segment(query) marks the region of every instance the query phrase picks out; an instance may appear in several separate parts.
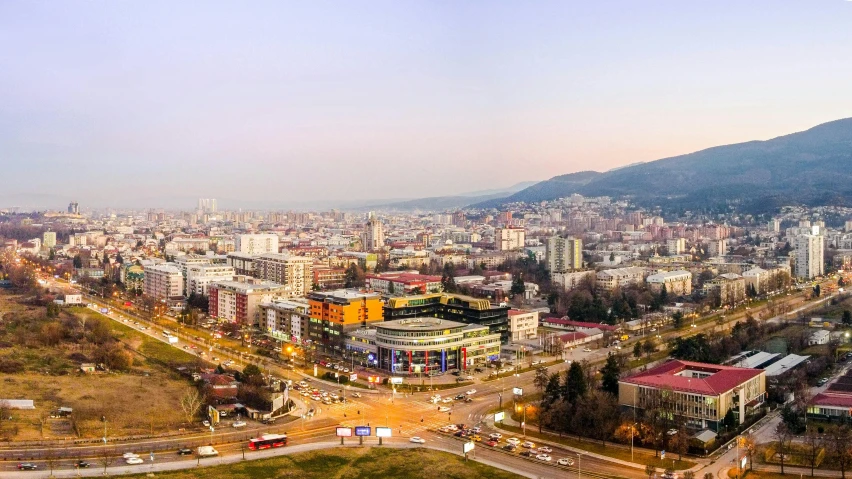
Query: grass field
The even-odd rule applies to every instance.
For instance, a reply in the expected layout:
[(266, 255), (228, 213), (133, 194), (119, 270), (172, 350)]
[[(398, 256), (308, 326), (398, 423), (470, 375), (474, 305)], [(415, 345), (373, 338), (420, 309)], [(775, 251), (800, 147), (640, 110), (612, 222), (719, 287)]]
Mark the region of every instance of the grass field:
[[(387, 449), (375, 447), (366, 448), (335, 448), (296, 454), (261, 460), (248, 461), (226, 466), (218, 466), (182, 471), (156, 473), (156, 477), (163, 479), (253, 479), (257, 478), (272, 479), (282, 478), (355, 479), (396, 478), (417, 479), (454, 478), (463, 479), (505, 479), (521, 477), (504, 471), (472, 461), (465, 462), (463, 458), (452, 454), (424, 449)], [(142, 478), (146, 474), (137, 474), (123, 477)]]
[[(107, 434), (112, 437), (177, 431), (183, 421), (178, 401), (192, 386), (173, 369), (163, 364), (183, 364), (196, 360), (191, 355), (162, 343), (168, 349), (160, 348), (154, 340), (113, 321), (106, 322), (112, 334), (147, 356), (136, 355), (129, 371), (120, 373), (85, 374), (79, 371), (80, 362), (90, 362), (97, 346), (89, 342), (60, 339), (54, 344), (44, 344), (42, 327), (60, 323), (66, 332), (80, 327), (80, 319), (91, 321), (98, 314), (81, 308), (66, 309), (55, 319), (45, 318), (45, 308), (21, 303), (21, 298), (4, 291), (0, 295), (0, 312), (4, 313), (0, 326), (0, 362), (4, 366), (0, 375), (0, 399), (33, 399), (36, 410), (11, 410), (12, 419), (0, 421), (0, 435), (13, 441), (52, 438), (99, 437), (103, 435), (102, 415), (107, 417)], [(50, 412), (61, 406), (74, 408), (71, 419), (49, 418)]]

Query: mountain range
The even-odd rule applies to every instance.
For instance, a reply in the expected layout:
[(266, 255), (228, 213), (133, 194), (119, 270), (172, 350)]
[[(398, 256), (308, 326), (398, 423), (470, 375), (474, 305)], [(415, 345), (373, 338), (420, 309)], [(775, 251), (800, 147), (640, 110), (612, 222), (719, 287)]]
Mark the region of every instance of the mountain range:
[(794, 204), (852, 206), (852, 117), (822, 124), (807, 130), (763, 141), (755, 141), (715, 147), (684, 155), (631, 165), (605, 172), (585, 171), (562, 175), (540, 182), (511, 195), (474, 204), (470, 208), (498, 208), (513, 202), (533, 203), (578, 194), (586, 196), (605, 196), (629, 198), (639, 205), (679, 209), (696, 209), (735, 204), (745, 211), (760, 212), (775, 210), (778, 206)]

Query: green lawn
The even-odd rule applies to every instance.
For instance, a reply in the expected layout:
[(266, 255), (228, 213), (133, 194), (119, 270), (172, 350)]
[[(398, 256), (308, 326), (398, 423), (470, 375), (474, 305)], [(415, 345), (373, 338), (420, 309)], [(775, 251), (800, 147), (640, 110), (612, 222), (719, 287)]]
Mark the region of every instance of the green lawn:
[[(104, 318), (111, 329), (117, 338), (142, 354), (156, 361), (171, 365), (185, 365), (197, 363), (200, 359), (195, 355), (149, 336), (123, 323), (110, 319)], [(82, 311), (75, 314), (86, 314), (100, 316), (96, 313), (86, 311)]]
[[(456, 478), (461, 479), (512, 479), (521, 477), (471, 460), (466, 462), (462, 457), (442, 452), (425, 449), (398, 449), (374, 447), (357, 448), (333, 448), (265, 459), (241, 462), (233, 465), (208, 467), (172, 472), (157, 472), (156, 477), (163, 479), (254, 479), (258, 478), (271, 479), (283, 478), (328, 479), (342, 478), (349, 479), (401, 478), (412, 479)], [(141, 478), (146, 474), (136, 474), (124, 477)]]

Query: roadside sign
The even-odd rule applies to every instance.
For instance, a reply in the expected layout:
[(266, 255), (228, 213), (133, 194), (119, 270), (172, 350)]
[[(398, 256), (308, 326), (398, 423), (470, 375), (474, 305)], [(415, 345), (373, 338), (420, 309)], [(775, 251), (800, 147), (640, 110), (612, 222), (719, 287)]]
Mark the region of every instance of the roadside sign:
[(513, 390), (513, 394), (517, 396), (522, 396), (523, 394), (523, 388), (518, 387), (514, 387)]
[(466, 454), (473, 450), (475, 446), (475, 444), (472, 440), (463, 444), (463, 453)]
[(392, 437), (392, 428), (388, 427), (376, 427), (376, 436), (379, 437)]
[(349, 380), (352, 381), (356, 381), (358, 377), (359, 376), (355, 373), (351, 374), (350, 373)]
[(365, 426), (359, 426), (355, 427), (355, 435), (358, 436), (370, 436), (371, 434), (371, 427)]
[(663, 459), (665, 459), (665, 450), (662, 450), (660, 454), (660, 458)]
[(337, 427), (336, 430), (336, 435), (339, 437), (351, 437), (352, 435), (352, 428), (346, 427)]
[(494, 417), (494, 421), (496, 422), (500, 422), (504, 420), (505, 414), (505, 412), (501, 412), (503, 411), (495, 413)]
[(403, 378), (401, 377), (391, 377), (390, 379), (390, 383), (395, 385), (402, 384), (403, 382)]

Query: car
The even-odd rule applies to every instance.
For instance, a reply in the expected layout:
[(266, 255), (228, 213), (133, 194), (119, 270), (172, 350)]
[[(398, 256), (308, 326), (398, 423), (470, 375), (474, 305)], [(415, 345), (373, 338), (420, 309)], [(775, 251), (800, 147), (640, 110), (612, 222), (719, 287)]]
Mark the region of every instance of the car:
[(521, 446), (524, 448), (533, 449), (535, 448), (535, 443), (534, 443), (530, 441), (525, 441)]
[(475, 394), (477, 392), (476, 389), (470, 389), (472, 390), (468, 390), (465, 394), (469, 396)]
[(492, 447), (494, 447), (498, 446), (499, 442), (494, 440), (490, 440), (485, 442), (485, 445)]
[(78, 460), (78, 461), (74, 463), (74, 467), (77, 468), (89, 468), (91, 465), (91, 463), (82, 460)]
[(573, 459), (569, 458), (562, 458), (558, 460), (557, 459), (557, 464), (563, 466), (570, 466), (574, 464), (574, 463)]
[(24, 463), (19, 463), (16, 467), (20, 470), (33, 470), (37, 469), (37, 465), (32, 463), (26, 462)]
[(459, 428), (454, 424), (450, 424), (446, 426), (444, 426), (448, 429), (452, 431), (457, 431)]
[(456, 437), (465, 437), (467, 432), (459, 430), (461, 431), (457, 431), (454, 435)]
[(124, 453), (122, 457), (125, 459), (134, 458), (138, 458), (139, 456), (140, 455), (130, 452), (126, 453)]
[(512, 444), (507, 444), (501, 448), (504, 450), (509, 451), (511, 452), (515, 450), (518, 447)]
[(551, 453), (552, 451), (553, 450), (549, 447), (545, 446), (538, 448), (537, 452), (542, 453)]
[(447, 412), (451, 411), (451, 408), (444, 406), (443, 406), (438, 409), (439, 412)]
[(125, 460), (126, 464), (130, 465), (134, 465), (143, 464), (144, 460), (139, 457), (130, 457)]
[(478, 434), (478, 433), (482, 432), (482, 428), (478, 426), (476, 426), (472, 428), (471, 427), (471, 431)]
[(214, 356), (213, 358), (212, 356), (212, 360), (214, 361), (218, 361), (221, 359), (219, 358)]
[(480, 442), (482, 441), (482, 437), (479, 435), (474, 433), (471, 437), (472, 440), (476, 442)]
[(525, 450), (520, 453), (521, 456), (526, 457), (534, 457), (535, 455), (532, 451), (528, 450)]
[(657, 328), (652, 328), (651, 327), (650, 332), (656, 332), (657, 330)]
[(676, 435), (678, 433), (678, 429), (671, 429), (667, 431), (667, 435), (672, 436)]
[(350, 394), (350, 397), (356, 398), (360, 398), (361, 396), (361, 394), (357, 392), (354, 392)]
[(521, 441), (519, 439), (515, 438), (510, 438), (506, 440), (506, 442), (515, 446), (516, 446), (520, 445)]
[(663, 473), (661, 476), (662, 479), (677, 479), (678, 477), (678, 475), (674, 473)]
[(449, 397), (445, 398), (440, 402), (445, 403), (449, 403), (453, 402), (453, 399)]
[(494, 440), (499, 440), (502, 438), (502, 434), (498, 433), (491, 433), (488, 437)]
[(463, 394), (460, 394), (454, 397), (455, 400), (463, 400), (467, 397)]
[(177, 451), (178, 456), (179, 455), (191, 455), (193, 452), (193, 450), (189, 448), (182, 448)]
[(237, 421), (232, 424), (232, 427), (237, 428), (241, 427), (245, 427), (247, 424), (246, 422), (242, 421)]
[(426, 442), (423, 438), (416, 436), (410, 438), (410, 442), (412, 443), (423, 444)]
[(589, 353), (593, 351), (589, 348), (587, 347), (583, 349), (583, 352), (586, 352)]
[(546, 454), (538, 454), (536, 457), (536, 459), (549, 462), (553, 459), (552, 458), (550, 455)]
[(468, 403), (473, 402), (473, 399), (470, 397), (468, 397), (464, 399), (464, 402)]

